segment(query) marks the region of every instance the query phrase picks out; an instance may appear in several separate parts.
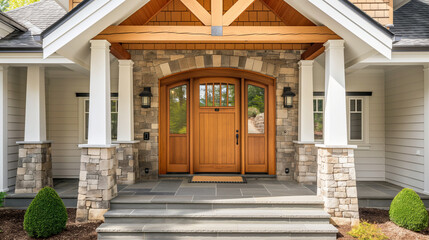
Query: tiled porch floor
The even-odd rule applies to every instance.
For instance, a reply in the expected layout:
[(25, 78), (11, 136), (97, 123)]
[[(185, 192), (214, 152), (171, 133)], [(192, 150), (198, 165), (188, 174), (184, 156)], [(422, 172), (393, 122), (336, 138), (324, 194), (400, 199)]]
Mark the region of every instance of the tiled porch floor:
[[(221, 184), (199, 183), (189, 183), (187, 179), (159, 179), (161, 180), (144, 181), (131, 185), (118, 185), (119, 196), (147, 195), (168, 196), (192, 196), (196, 199), (242, 198), (278, 196), (295, 196), (316, 195), (316, 186), (299, 184), (293, 181), (279, 181), (272, 179), (265, 179), (249, 180), (244, 184)], [(385, 182), (357, 182), (358, 196), (359, 200), (366, 199), (392, 199), (403, 188), (396, 185)], [(78, 188), (78, 179), (54, 179), (54, 187), (62, 198), (77, 198)], [(18, 198), (23, 197), (27, 198), (34, 197), (35, 194), (15, 194), (9, 191), (8, 198)], [(428, 195), (419, 194), (424, 199), (429, 199)]]

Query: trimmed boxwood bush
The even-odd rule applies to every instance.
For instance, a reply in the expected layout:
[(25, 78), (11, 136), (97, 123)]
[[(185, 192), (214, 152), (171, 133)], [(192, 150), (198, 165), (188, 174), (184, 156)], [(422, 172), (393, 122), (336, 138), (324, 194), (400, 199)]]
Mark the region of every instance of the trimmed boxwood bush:
[(428, 227), (428, 213), (421, 199), (417, 193), (411, 189), (405, 188), (400, 192), (399, 192), (393, 200), (391, 204), (389, 212), (390, 220), (399, 226), (416, 232), (424, 230)]
[(66, 208), (63, 202), (55, 190), (49, 187), (44, 187), (46, 188), (41, 189), (31, 203), (26, 212), (24, 218), (24, 229), (28, 234), (29, 236), (34, 237), (40, 238), (41, 237), (45, 238), (62, 232), (65, 228), (68, 217)]

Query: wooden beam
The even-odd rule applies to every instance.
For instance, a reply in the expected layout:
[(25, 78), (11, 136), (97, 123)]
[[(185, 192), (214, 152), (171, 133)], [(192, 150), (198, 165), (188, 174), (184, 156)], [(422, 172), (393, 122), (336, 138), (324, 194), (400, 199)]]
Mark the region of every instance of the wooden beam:
[(223, 20), (222, 22), (223, 16), (223, 0), (211, 0), (211, 8), (212, 26), (222, 26), (223, 24)]
[(264, 27), (254, 26), (228, 26), (223, 28), (223, 36), (212, 36), (210, 26), (115, 26), (110, 26), (93, 39), (105, 39), (112, 43), (323, 43), (332, 39), (342, 39), (325, 26), (268, 26)]
[(301, 59), (304, 60), (313, 60), (318, 57), (318, 56), (324, 52), (325, 48), (323, 45), (323, 43), (314, 43), (316, 44), (312, 44), (305, 52), (301, 54)]
[(212, 19), (211, 15), (207, 11), (198, 1), (194, 0), (181, 0), (182, 3), (199, 19), (203, 24), (207, 26), (211, 25)]
[(238, 18), (254, 1), (255, 0), (238, 0), (223, 16), (223, 24), (224, 26), (228, 26)]
[(130, 54), (127, 50), (123, 48), (121, 44), (117, 43), (112, 43), (110, 49), (111, 54), (115, 56), (117, 59), (122, 60), (127, 60), (131, 59), (131, 55)]

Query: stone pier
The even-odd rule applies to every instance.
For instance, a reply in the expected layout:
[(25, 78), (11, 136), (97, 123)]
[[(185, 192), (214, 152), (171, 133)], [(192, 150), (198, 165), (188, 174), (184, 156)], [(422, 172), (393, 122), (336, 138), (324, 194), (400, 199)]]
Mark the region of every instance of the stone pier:
[(117, 176), (117, 184), (126, 184), (128, 185), (133, 184), (140, 178), (140, 174), (138, 156), (138, 150), (139, 141), (134, 141), (130, 142), (114, 142), (119, 145), (116, 150), (116, 156), (118, 161)]
[(52, 170), (51, 147), (51, 143), (49, 142), (32, 143), (28, 142), (18, 142), (19, 148), (19, 155), (17, 172), (15, 189), (15, 193), (38, 193), (39, 190), (46, 186), (53, 187)]
[(294, 171), (294, 178), (297, 182), (301, 183), (312, 184), (316, 184), (317, 180), (317, 167), (318, 169), (317, 160), (317, 149), (314, 144), (308, 143), (303, 143), (295, 142), (295, 146), (294, 167), (293, 165)]

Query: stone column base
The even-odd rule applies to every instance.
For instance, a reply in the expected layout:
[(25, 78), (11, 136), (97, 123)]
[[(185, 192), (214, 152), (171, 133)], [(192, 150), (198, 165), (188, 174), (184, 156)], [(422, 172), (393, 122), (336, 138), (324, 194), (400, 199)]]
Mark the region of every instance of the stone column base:
[(294, 164), (293, 169), (294, 167), (294, 178), (298, 183), (313, 184), (317, 184), (317, 149), (314, 144), (308, 143), (301, 143), (295, 142), (295, 149)]
[(318, 196), (322, 197), (324, 201), (324, 209), (333, 217), (331, 218), (337, 225), (349, 224), (354, 225), (359, 223), (359, 213), (357, 193), (356, 182), (356, 178), (354, 158), (354, 150), (355, 146), (332, 147), (320, 145), (316, 145), (318, 148), (318, 171), (319, 175), (318, 180)]
[(15, 193), (36, 193), (44, 187), (48, 186), (53, 188), (52, 170), (51, 143), (49, 142), (32, 143), (22, 142), (18, 142), (19, 148), (19, 155), (17, 172), (15, 189)]
[(110, 200), (117, 196), (116, 169), (117, 169), (116, 152), (116, 147), (111, 146), (103, 148), (97, 147), (82, 147), (80, 173), (78, 195), (77, 212), (76, 221), (81, 222), (101, 220), (104, 220), (104, 213), (107, 212), (110, 207)]
[(120, 184), (129, 184), (127, 185), (133, 184), (139, 179), (140, 175), (138, 156), (138, 141), (131, 142), (118, 142), (119, 146), (116, 150), (116, 154), (118, 162), (117, 175), (117, 183)]

